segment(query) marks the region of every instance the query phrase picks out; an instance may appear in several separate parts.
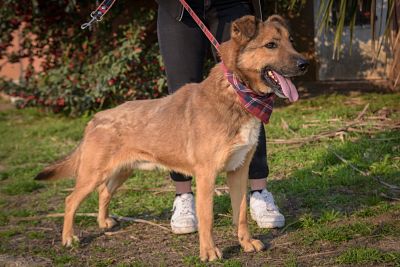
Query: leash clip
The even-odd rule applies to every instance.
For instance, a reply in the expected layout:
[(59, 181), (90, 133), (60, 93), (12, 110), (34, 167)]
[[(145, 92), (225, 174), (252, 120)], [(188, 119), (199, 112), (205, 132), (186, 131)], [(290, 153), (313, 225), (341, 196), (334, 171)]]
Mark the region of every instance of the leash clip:
[(98, 10), (94, 11), (90, 14), (91, 18), (91, 20), (86, 23), (85, 23), (81, 25), (81, 29), (84, 29), (90, 26), (95, 22), (98, 22), (102, 20), (104, 14), (100, 11), (96, 11)]

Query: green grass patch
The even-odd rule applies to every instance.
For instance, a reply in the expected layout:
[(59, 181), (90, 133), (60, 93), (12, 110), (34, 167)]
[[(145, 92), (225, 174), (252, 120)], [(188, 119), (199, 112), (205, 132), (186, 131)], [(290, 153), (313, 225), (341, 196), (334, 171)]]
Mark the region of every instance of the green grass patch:
[(283, 266), (288, 267), (295, 267), (299, 266), (295, 255), (291, 254), (292, 255), (289, 255), (287, 259), (284, 261)]
[(186, 256), (183, 258), (183, 262), (185, 266), (192, 266), (199, 267), (203, 267), (207, 266), (206, 264), (201, 261), (199, 257), (195, 256)]
[(233, 259), (227, 259), (229, 260), (225, 260), (223, 263), (223, 267), (242, 267), (243, 265), (240, 261)]
[(376, 227), (373, 225), (361, 222), (360, 222), (349, 225), (339, 226), (317, 225), (314, 227), (310, 228), (301, 234), (303, 238), (304, 244), (310, 245), (317, 241), (328, 241), (338, 243), (362, 236), (366, 236), (371, 234)]
[(394, 266), (400, 266), (400, 252), (383, 252), (377, 249), (371, 248), (353, 248), (343, 253), (337, 257), (336, 262), (340, 264), (378, 264), (391, 263), (396, 265)]
[(126, 263), (120, 263), (115, 266), (119, 267), (139, 267), (148, 266), (148, 265), (140, 261), (132, 261), (134, 262)]
[(44, 187), (44, 185), (36, 182), (34, 180), (30, 180), (24, 179), (26, 180), (17, 180), (11, 183), (5, 185), (5, 186), (2, 190), (2, 192), (10, 195), (14, 195), (30, 193)]
[(16, 229), (11, 229), (9, 230), (4, 230), (0, 231), (0, 238), (5, 239), (12, 237), (20, 233), (20, 231)]
[(9, 217), (7, 213), (3, 211), (0, 210), (0, 226), (4, 226), (8, 224), (9, 221)]
[(34, 239), (32, 240), (41, 239), (45, 238), (45, 233), (41, 232), (29, 232), (27, 235), (29, 239)]

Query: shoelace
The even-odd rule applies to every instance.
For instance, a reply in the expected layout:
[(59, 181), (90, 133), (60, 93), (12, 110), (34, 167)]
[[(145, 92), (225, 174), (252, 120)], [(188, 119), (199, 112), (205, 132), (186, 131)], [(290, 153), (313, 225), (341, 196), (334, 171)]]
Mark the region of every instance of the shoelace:
[(260, 194), (259, 199), (259, 205), (256, 205), (261, 207), (259, 208), (264, 208), (264, 207), (269, 211), (278, 211), (278, 210), (274, 202), (274, 200), (272, 194), (268, 192), (264, 191)]
[(176, 205), (174, 205), (173, 209), (174, 211), (177, 207), (179, 205), (180, 207), (179, 211), (181, 215), (193, 215), (194, 213), (192, 211), (191, 205), (192, 203), (190, 198), (184, 197), (180, 197), (181, 199), (180, 205), (178, 204)]

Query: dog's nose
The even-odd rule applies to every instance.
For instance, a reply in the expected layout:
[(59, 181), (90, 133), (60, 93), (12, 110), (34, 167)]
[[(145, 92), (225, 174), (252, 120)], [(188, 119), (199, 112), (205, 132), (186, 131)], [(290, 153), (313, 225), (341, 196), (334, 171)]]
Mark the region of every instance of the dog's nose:
[(305, 71), (308, 69), (309, 63), (307, 60), (301, 58), (297, 60), (297, 65), (299, 70), (304, 72)]

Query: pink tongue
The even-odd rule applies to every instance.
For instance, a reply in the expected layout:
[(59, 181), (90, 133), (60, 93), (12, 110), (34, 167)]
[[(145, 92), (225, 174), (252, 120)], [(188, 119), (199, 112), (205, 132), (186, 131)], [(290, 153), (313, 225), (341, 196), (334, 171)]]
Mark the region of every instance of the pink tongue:
[(278, 80), (284, 94), (289, 100), (290, 102), (294, 102), (298, 100), (299, 96), (297, 90), (295, 86), (291, 81), (290, 79), (285, 78), (281, 75), (274, 71), (273, 72), (273, 73)]

